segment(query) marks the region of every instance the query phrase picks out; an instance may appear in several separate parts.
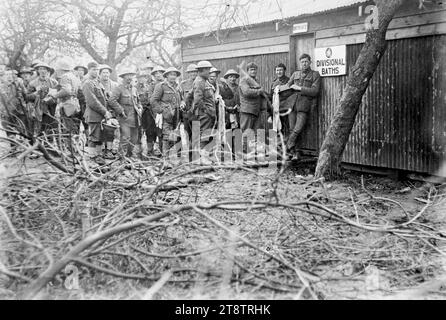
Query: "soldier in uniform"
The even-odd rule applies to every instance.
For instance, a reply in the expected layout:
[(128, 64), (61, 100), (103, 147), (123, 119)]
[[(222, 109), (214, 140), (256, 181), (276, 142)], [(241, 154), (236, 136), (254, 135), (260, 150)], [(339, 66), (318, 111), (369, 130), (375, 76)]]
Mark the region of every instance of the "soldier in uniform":
[(233, 94), (233, 98), (225, 101), (227, 113), (226, 120), (227, 118), (227, 128), (235, 129), (239, 127), (240, 119), (240, 103), (239, 86), (237, 81), (240, 77), (239, 73), (232, 69), (229, 69), (224, 76), (226, 86), (231, 90)]
[(165, 81), (156, 85), (154, 92), (150, 100), (153, 109), (156, 114), (162, 114), (163, 118), (162, 143), (162, 152), (166, 157), (168, 152), (175, 143), (173, 136), (173, 132), (179, 123), (180, 119), (180, 107), (181, 109), (185, 106), (180, 88), (177, 82), (177, 78), (182, 74), (175, 68), (171, 67), (164, 72)]
[(48, 95), (50, 89), (56, 89), (58, 84), (56, 80), (50, 77), (54, 72), (54, 69), (44, 63), (37, 63), (34, 68), (37, 69), (38, 77), (30, 82), (28, 89), (27, 100), (34, 103), (34, 107), (36, 118), (36, 133), (39, 134), (43, 131), (48, 133), (57, 129), (57, 122), (54, 118), (57, 101), (52, 97)]
[(78, 65), (74, 67), (74, 70), (76, 75), (82, 83), (86, 76), (88, 72), (88, 69), (86, 67), (81, 65)]
[(204, 148), (208, 144), (211, 139), (211, 135), (204, 135), (205, 130), (210, 130), (215, 128), (216, 120), (216, 112), (215, 89), (209, 82), (209, 77), (212, 66), (210, 62), (206, 61), (200, 61), (197, 65), (198, 75), (194, 82), (192, 93), (193, 97), (193, 102), (191, 108), (188, 112), (192, 115), (194, 120), (199, 120), (200, 124), (200, 148)]
[(261, 86), (257, 82), (256, 78), (258, 67), (255, 63), (252, 62), (247, 65), (248, 76), (243, 77), (240, 81), (240, 106), (241, 104), (240, 113), (240, 125), (242, 132), (246, 131), (248, 128), (253, 130), (262, 128), (262, 120), (261, 113), (266, 110), (262, 109), (264, 97), (268, 95)]
[(88, 74), (82, 86), (82, 90), (84, 94), (86, 103), (86, 108), (84, 116), (85, 119), (88, 124), (88, 145), (87, 152), (92, 160), (93, 160), (100, 165), (104, 165), (105, 161), (102, 157), (102, 145), (103, 141), (102, 137), (101, 122), (104, 120), (108, 120), (112, 118), (112, 114), (107, 108), (107, 101), (104, 89), (100, 83), (98, 78), (99, 66), (96, 62), (90, 62), (88, 65)]
[[(109, 101), (111, 97), (112, 92), (118, 85), (118, 83), (110, 79), (110, 76), (113, 71), (111, 67), (105, 64), (99, 65), (99, 81), (104, 89), (106, 100)], [(103, 139), (105, 144), (105, 147), (103, 153), (103, 158), (110, 160), (114, 159), (117, 152), (114, 149), (114, 140), (119, 141), (119, 131), (117, 128), (114, 135), (103, 135)]]
[(129, 70), (125, 70), (118, 76), (123, 79), (121, 84), (113, 90), (109, 103), (110, 107), (114, 110), (118, 118), (120, 127), (120, 135), (121, 139), (120, 144), (120, 152), (121, 156), (132, 157), (134, 148), (138, 141), (138, 130), (140, 125), (142, 113), (142, 107), (139, 100), (136, 88), (133, 84), (134, 78), (137, 73), (130, 69)]
[[(183, 80), (180, 85), (180, 88), (184, 98), (185, 96), (186, 109), (190, 109), (192, 102), (191, 95), (189, 95), (193, 88), (194, 81), (198, 75), (197, 64), (190, 64), (186, 70), (187, 75), (187, 79)], [(184, 128), (188, 135), (189, 141), (192, 137), (192, 126), (191, 121), (187, 112), (182, 112), (181, 115), (184, 126)], [(189, 97), (189, 99), (186, 98)]]
[[(271, 88), (270, 96), (272, 100), (272, 97), (277, 86), (286, 86), (290, 79), (286, 74), (286, 67), (283, 63), (279, 63), (275, 68), (275, 73), (276, 77), (273, 81)], [(286, 137), (289, 135), (289, 119), (288, 115), (285, 115), (280, 117), (281, 125), (282, 129), (281, 130), (283, 135)], [(279, 97), (280, 97), (280, 102), (281, 104), (287, 99), (288, 95), (281, 94)]]
[(26, 88), (28, 87), (31, 80), (32, 80), (32, 76), (34, 71), (34, 69), (30, 67), (25, 66), (21, 68), (19, 74), (20, 77), (23, 81), (23, 83)]
[(79, 103), (79, 96), (82, 95), (81, 84), (80, 80), (71, 72), (72, 66), (67, 60), (63, 59), (58, 62), (56, 69), (56, 75), (58, 82), (57, 90), (53, 89), (48, 93), (54, 98), (57, 99), (57, 105), (55, 115), (60, 121), (62, 132), (68, 134), (68, 138), (66, 139), (70, 152), (74, 153), (72, 146), (72, 135), (79, 133), (79, 126), (80, 122), (79, 115), (81, 111)]
[(289, 116), (291, 131), (287, 141), (287, 148), (291, 153), (295, 147), (297, 138), (304, 128), (307, 120), (308, 114), (317, 103), (317, 97), (319, 94), (321, 81), (319, 72), (311, 70), (311, 57), (307, 54), (302, 54), (299, 59), (301, 68), (301, 70), (294, 72), (289, 81), (288, 84), (293, 90), (297, 91), (296, 95), (296, 99), (293, 110)]
[[(138, 79), (137, 90), (138, 96), (143, 109), (140, 132), (139, 135), (139, 142), (142, 138), (144, 132), (145, 133), (147, 145), (147, 156), (149, 157), (154, 156), (154, 145), (156, 141), (156, 129), (155, 118), (151, 106), (150, 102), (150, 98), (153, 93), (154, 89), (152, 86), (152, 77), (150, 73), (153, 69), (153, 65), (146, 65), (138, 71), (137, 81)], [(142, 156), (142, 149), (141, 154)]]
[(17, 81), (15, 76), (13, 70), (7, 70), (4, 74), (4, 78), (2, 88), (3, 93), (2, 100), (3, 107), (2, 118), (2, 124), (3, 128), (8, 129), (7, 134), (9, 136), (13, 136), (13, 131), (20, 132), (18, 133), (29, 137), (29, 131), (27, 131), (28, 125), (25, 109), (25, 98), (26, 90), (22, 81)]
[[(158, 127), (157, 125), (157, 114), (153, 110), (153, 106), (151, 105), (153, 120), (148, 117), (146, 119), (149, 121), (145, 124), (147, 141), (155, 143), (158, 138), (158, 144), (155, 148), (154, 144), (154, 152), (155, 156), (160, 156), (161, 154), (160, 150), (162, 149), (162, 126)], [(157, 66), (151, 71), (151, 75), (155, 81), (152, 81), (149, 87), (149, 91), (148, 95), (150, 99), (153, 94), (155, 87), (158, 83), (164, 82), (164, 76), (165, 68)], [(158, 120), (163, 117), (159, 115)]]

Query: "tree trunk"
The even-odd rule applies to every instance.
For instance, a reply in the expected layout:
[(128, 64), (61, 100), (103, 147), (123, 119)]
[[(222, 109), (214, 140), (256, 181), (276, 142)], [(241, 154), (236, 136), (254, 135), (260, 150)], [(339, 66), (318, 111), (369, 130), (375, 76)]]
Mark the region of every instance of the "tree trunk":
[(328, 176), (338, 172), (340, 162), (357, 114), (364, 94), (386, 48), (387, 44), (385, 37), (389, 24), (397, 10), (406, 0), (376, 0), (378, 22), (377, 27), (371, 29), (367, 32), (365, 43), (353, 68), (350, 70), (345, 89), (322, 145), (315, 173), (316, 177)]

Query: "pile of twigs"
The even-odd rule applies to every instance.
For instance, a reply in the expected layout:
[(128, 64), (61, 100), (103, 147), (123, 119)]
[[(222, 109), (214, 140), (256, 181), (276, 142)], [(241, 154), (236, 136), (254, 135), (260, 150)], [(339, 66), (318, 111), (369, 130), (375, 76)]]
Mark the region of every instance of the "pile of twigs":
[[(3, 191), (0, 212), (2, 228), (0, 274), (7, 277), (7, 286), (19, 285), (16, 298), (36, 298), (52, 284), (62, 288), (67, 285), (67, 267), (74, 266), (79, 270), (80, 288), (88, 283), (91, 288), (98, 288), (105, 275), (109, 279), (126, 279), (137, 282), (140, 288), (151, 288), (139, 298), (151, 298), (164, 287), (174, 292), (193, 292), (211, 298), (229, 298), (236, 294), (251, 293), (269, 297), (256, 292), (280, 293), (296, 298), (329, 298), (332, 285), (341, 281), (357, 281), (364, 285), (365, 290), (389, 290), (402, 287), (411, 287), (435, 275), (432, 271), (440, 267), (446, 233), (441, 232), (441, 222), (435, 220), (434, 209), (444, 205), (445, 198), (441, 187), (427, 189), (419, 210), (409, 210), (395, 200), (375, 196), (363, 185), (344, 189), (346, 193), (333, 195), (323, 180), (301, 177), (291, 184), (283, 167), (276, 171), (232, 165), (201, 166), (189, 164), (169, 166), (162, 160), (137, 161), (125, 159), (112, 164), (106, 172), (91, 169), (79, 150), (72, 156), (52, 145), (59, 157), (51, 156), (47, 149), (48, 144), (39, 141), (27, 147), (24, 142)], [(47, 162), (29, 170), (28, 154), (40, 152)], [(381, 271), (380, 285), (374, 287), (373, 274), (370, 270)]]

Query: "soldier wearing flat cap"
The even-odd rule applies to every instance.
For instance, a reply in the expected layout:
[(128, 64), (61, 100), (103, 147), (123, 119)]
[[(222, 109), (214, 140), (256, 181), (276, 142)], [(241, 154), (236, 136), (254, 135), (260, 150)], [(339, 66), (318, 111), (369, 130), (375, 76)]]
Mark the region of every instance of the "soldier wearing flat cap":
[(258, 69), (258, 66), (252, 62), (247, 65), (247, 75), (240, 80), (240, 125), (242, 132), (243, 132), (249, 129), (254, 130), (264, 128), (262, 113), (266, 111), (264, 100), (268, 95), (262, 87), (258, 83), (256, 78)]
[(295, 148), (297, 140), (303, 130), (304, 130), (308, 115), (311, 110), (315, 108), (320, 90), (321, 77), (318, 71), (313, 71), (311, 68), (311, 57), (307, 54), (302, 54), (299, 59), (301, 69), (293, 73), (288, 83), (288, 86), (295, 91), (295, 101), (292, 105), (292, 111), (289, 116), (290, 128), (290, 134), (287, 140), (287, 150), (297, 156)]

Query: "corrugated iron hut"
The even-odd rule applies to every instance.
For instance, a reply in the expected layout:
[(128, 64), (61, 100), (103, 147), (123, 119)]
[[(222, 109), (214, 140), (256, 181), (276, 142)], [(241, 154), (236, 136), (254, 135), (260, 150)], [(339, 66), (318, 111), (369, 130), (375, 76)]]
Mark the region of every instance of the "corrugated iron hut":
[[(343, 157), (345, 163), (443, 175), (438, 170), (442, 162), (446, 161), (446, 6), (443, 1), (428, 1), (421, 8), (418, 0), (411, 0), (396, 14), (387, 31), (388, 47), (367, 91)], [(281, 62), (287, 66), (289, 74), (293, 72), (298, 64), (298, 57), (303, 53), (309, 53), (313, 58), (313, 68), (323, 73), (322, 88), (317, 110), (313, 111), (300, 146), (301, 150), (317, 154), (335, 109), (342, 95), (349, 70), (355, 62), (365, 40), (366, 22), (372, 22), (373, 2), (343, 1), (292, 1), (286, 1), (275, 19), (216, 31), (197, 30), (187, 33), (180, 39), (182, 59), (184, 65), (201, 60), (208, 60), (220, 70), (235, 68), (243, 62), (255, 61), (259, 66), (259, 78), (262, 85), (268, 89), (274, 78), (274, 67)], [(330, 59), (337, 59), (334, 65), (325, 66)], [(345, 62), (345, 75), (342, 70)]]

